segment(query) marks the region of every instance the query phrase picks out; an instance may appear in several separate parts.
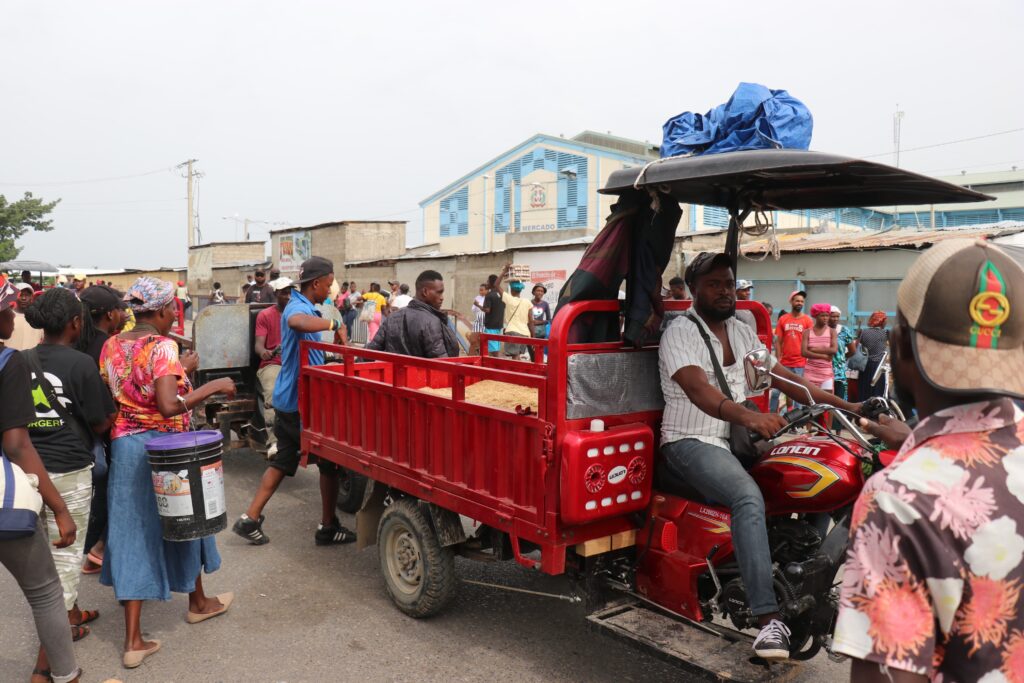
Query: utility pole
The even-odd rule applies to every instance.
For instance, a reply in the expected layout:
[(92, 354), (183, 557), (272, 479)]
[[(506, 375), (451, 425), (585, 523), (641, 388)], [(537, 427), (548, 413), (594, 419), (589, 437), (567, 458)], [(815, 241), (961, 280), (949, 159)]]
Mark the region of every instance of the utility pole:
[(178, 165), (178, 168), (186, 167), (186, 173), (184, 176), (187, 181), (187, 241), (188, 247), (195, 246), (195, 222), (193, 184), (193, 178), (201, 175), (193, 169), (197, 159), (190, 159)]

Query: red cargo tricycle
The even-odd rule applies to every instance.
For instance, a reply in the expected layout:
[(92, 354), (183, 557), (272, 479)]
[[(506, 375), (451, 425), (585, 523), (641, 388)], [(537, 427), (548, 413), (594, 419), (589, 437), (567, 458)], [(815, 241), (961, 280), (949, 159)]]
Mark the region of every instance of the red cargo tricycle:
[[(303, 450), (367, 477), (370, 481), (357, 521), (361, 545), (377, 544), (385, 586), (397, 607), (413, 617), (426, 617), (442, 609), (455, 591), (455, 556), (485, 561), (514, 560), (525, 567), (571, 578), (594, 626), (691, 669), (727, 680), (782, 680), (794, 674), (796, 662), (829, 650), (838, 602), (835, 578), (845, 557), (850, 511), (869, 471), (878, 466), (877, 449), (841, 411), (812, 403), (789, 414), (790, 427), (770, 442), (750, 472), (764, 494), (777, 600), (792, 635), (791, 661), (771, 666), (751, 658), (751, 637), (741, 632), (754, 625), (734, 555), (729, 512), (680, 482), (665, 483), (658, 478), (658, 433), (664, 401), (660, 386), (657, 343), (587, 340), (578, 326), (594, 315), (619, 316), (621, 304), (613, 299), (565, 302), (556, 312), (549, 339), (494, 338), (546, 348), (535, 363), (480, 356), (428, 360), (323, 344), (303, 343), (341, 356), (342, 363), (302, 367), (300, 378)], [(744, 219), (758, 211), (982, 201), (984, 194), (871, 162), (812, 152), (771, 150), (674, 159), (613, 173), (602, 192), (621, 194), (654, 191), (679, 202), (723, 206), (731, 215), (725, 248), (736, 263)], [(486, 379), (537, 391), (537, 405), (508, 410), (466, 401), (466, 388)], [(754, 353), (744, 360), (749, 386), (763, 392), (772, 381), (769, 355)], [(771, 321), (757, 302), (737, 302), (755, 316), (759, 335), (770, 349)], [(666, 315), (681, 313), (690, 302), (666, 302)], [(423, 388), (448, 388), (450, 396), (425, 393)], [(831, 430), (818, 424), (824, 413), (832, 413)], [(806, 426), (809, 434), (788, 433)]]

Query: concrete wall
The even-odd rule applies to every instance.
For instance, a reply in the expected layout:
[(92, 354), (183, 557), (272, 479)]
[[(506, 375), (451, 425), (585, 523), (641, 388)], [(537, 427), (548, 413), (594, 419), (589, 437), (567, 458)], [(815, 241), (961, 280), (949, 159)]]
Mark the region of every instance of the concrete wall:
[(281, 265), (282, 274), (293, 277), (297, 274), (302, 258), (297, 258), (292, 265), (281, 254), (281, 238), (291, 238), (308, 233), (310, 246), (309, 255), (325, 257), (335, 262), (336, 275), (340, 280), (350, 279), (345, 270), (345, 263), (393, 258), (401, 256), (405, 253), (405, 221), (346, 221), (310, 228), (274, 232), (271, 236), (271, 250), (273, 263)]
[[(188, 280), (188, 287), (191, 296), (208, 294), (215, 279), (214, 274), (216, 270), (232, 264), (264, 262), (266, 246), (265, 242), (227, 242), (194, 246), (189, 249)], [(228, 274), (227, 278), (233, 282), (235, 277)], [(222, 284), (227, 288), (227, 283), (221, 280)], [(256, 268), (247, 271), (251, 274)], [(243, 274), (242, 282), (246, 281)]]
[(140, 277), (146, 276), (166, 281), (176, 282), (186, 279), (186, 270), (155, 270), (151, 271), (143, 271), (127, 273), (110, 273), (112, 274), (99, 273), (89, 276), (88, 282), (95, 283), (101, 280), (113, 287), (123, 292)]

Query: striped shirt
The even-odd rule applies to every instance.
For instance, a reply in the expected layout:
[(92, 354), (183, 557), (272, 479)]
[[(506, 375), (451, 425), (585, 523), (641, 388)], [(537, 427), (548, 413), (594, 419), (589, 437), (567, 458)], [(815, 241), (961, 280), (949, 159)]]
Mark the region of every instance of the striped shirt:
[(665, 402), (661, 431), (663, 445), (686, 438), (693, 438), (728, 450), (730, 424), (705, 413), (690, 400), (673, 376), (679, 369), (689, 366), (701, 367), (712, 387), (720, 388), (707, 347), (694, 321), (698, 321), (708, 332), (709, 337), (734, 398), (739, 401), (756, 394), (747, 390), (742, 359), (748, 352), (765, 347), (749, 326), (733, 317), (726, 320), (726, 329), (736, 362), (726, 367), (723, 360), (723, 347), (716, 335), (709, 330), (703, 320), (694, 314), (675, 318), (662, 336), (659, 351), (659, 364), (662, 390)]

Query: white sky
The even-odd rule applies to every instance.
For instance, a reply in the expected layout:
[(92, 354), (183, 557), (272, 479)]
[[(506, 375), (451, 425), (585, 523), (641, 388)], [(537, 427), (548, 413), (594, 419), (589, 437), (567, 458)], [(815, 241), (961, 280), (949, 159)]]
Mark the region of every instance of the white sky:
[[(664, 120), (684, 110), (704, 111), (726, 100), (740, 80), (788, 90), (807, 104), (816, 118), (812, 148), (863, 157), (892, 150), (892, 117), (897, 104), (904, 110), (903, 149), (1024, 127), (1024, 89), (1019, 48), (1024, 21), (1024, 2), (1004, 1), (727, 2), (372, 2), (39, 2), (15, 0), (0, 6), (0, 193), (15, 200), (27, 189), (47, 199), (61, 197), (53, 232), (26, 235), (22, 257), (86, 267), (143, 267), (186, 264), (185, 182), (172, 167), (190, 157), (199, 159), (201, 228), (205, 241), (238, 238), (229, 214), (301, 226), (339, 219), (409, 219), (419, 235), (419, 200), (537, 132), (571, 136), (587, 128), (657, 143)], [(903, 154), (902, 166), (939, 175), (1024, 167), (1024, 133), (1019, 133)], [(70, 184), (63, 183), (149, 173), (129, 179)], [(255, 237), (265, 237), (267, 226), (256, 226)]]

